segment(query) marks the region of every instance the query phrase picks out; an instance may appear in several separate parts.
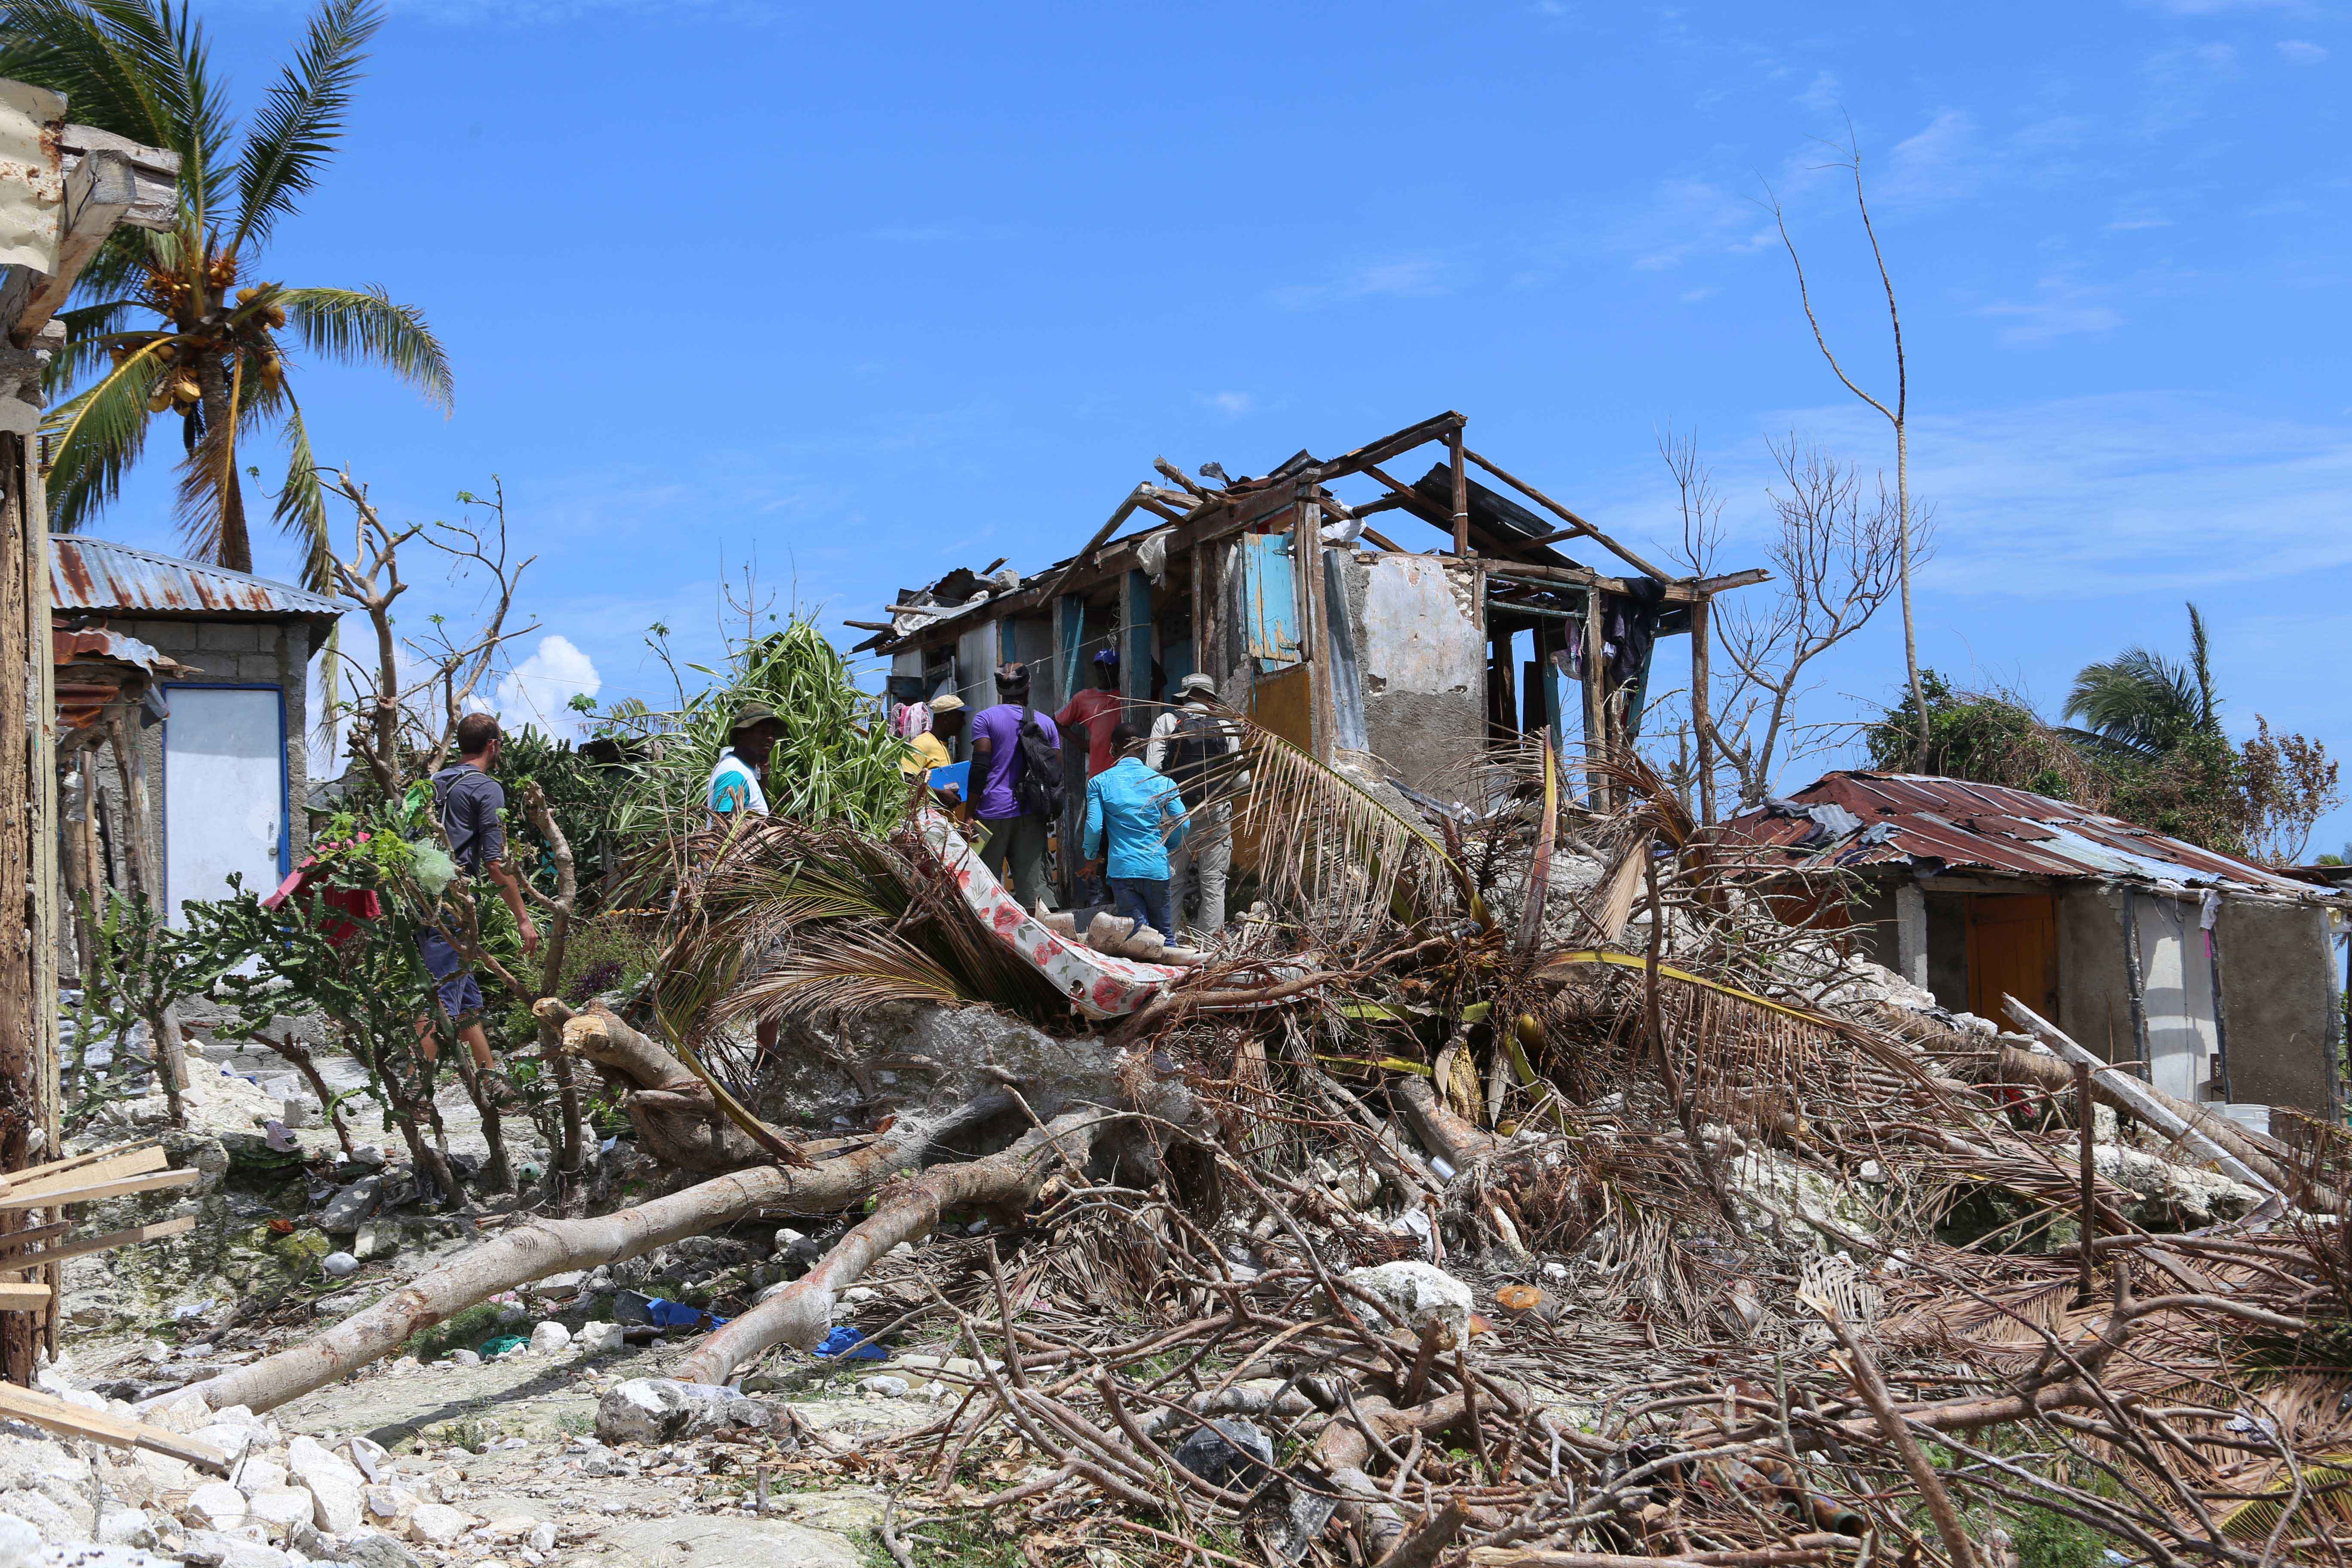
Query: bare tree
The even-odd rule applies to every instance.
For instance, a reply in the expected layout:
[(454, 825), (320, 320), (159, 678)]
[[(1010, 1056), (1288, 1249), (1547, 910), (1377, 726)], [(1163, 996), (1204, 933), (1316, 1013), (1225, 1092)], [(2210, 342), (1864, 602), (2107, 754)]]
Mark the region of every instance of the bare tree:
[(1928, 721), (1917, 654), (1912, 586), (1912, 568), (1925, 554), (1915, 547), (1915, 534), (1925, 534), (1926, 520), (1914, 513), (1908, 478), (1907, 366), (1897, 297), (1867, 203), (1858, 143), (1850, 126), (1844, 144), (1830, 143), (1843, 155), (1832, 165), (1850, 173), (1858, 214), (1876, 267), (1890, 320), (1895, 380), (1892, 405), (1857, 384), (1829, 345), (1813, 302), (1801, 257), (1789, 231), (1785, 213), (1776, 195), (1767, 185), (1767, 203), (1794, 268), (1801, 304), (1821, 353), (1846, 389), (1888, 421), (1895, 436), (1896, 487), (1893, 519), (1908, 687), (1917, 727), (1916, 765), (1924, 766), (1928, 744)]
[[(1659, 451), (1676, 484), (1682, 528), (1678, 555), (1696, 577), (1707, 575), (1721, 542), (1724, 499), (1715, 484), (1712, 468), (1702, 460), (1696, 432), (1677, 436), (1670, 427), (1659, 439)], [(1678, 767), (1673, 776), (1695, 779), (1697, 819), (1705, 825), (1717, 821), (1716, 783), (1717, 755), (1710, 722), (1714, 710), (1710, 682), (1713, 623), (1712, 605), (1703, 600), (1692, 605), (1691, 634), (1695, 640), (1689, 702), (1691, 720), (1689, 729), (1696, 755), (1688, 767)]]
[[(1777, 765), (1806, 752), (1826, 727), (1800, 723), (1797, 711), (1808, 665), (1864, 627), (1900, 585), (1898, 504), (1880, 482), (1869, 495), (1858, 468), (1793, 436), (1770, 447), (1781, 484), (1768, 491), (1779, 529), (1768, 553), (1781, 589), (1768, 611), (1738, 605), (1723, 616), (1718, 643), (1734, 673), (1719, 710), (1694, 705), (1694, 725), (1738, 777), (1742, 809), (1762, 803)], [(1719, 506), (1704, 467), (1687, 447), (1667, 458), (1685, 481), (1688, 558), (1698, 570), (1712, 552)], [(1932, 552), (1932, 536), (1918, 531), (1912, 542), (1914, 558), (1924, 559)]]

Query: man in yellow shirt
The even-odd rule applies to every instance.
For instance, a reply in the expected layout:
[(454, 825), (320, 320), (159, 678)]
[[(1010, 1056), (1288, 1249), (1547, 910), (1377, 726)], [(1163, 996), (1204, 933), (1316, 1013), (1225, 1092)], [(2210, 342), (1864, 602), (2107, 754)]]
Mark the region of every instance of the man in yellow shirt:
[[(918, 776), (927, 782), (933, 768), (952, 764), (953, 759), (948, 743), (961, 732), (967, 718), (965, 705), (959, 695), (950, 693), (938, 697), (930, 705), (932, 729), (908, 738), (908, 753), (901, 759), (902, 771), (911, 778)], [(951, 784), (939, 792), (948, 805), (955, 805), (959, 795)]]

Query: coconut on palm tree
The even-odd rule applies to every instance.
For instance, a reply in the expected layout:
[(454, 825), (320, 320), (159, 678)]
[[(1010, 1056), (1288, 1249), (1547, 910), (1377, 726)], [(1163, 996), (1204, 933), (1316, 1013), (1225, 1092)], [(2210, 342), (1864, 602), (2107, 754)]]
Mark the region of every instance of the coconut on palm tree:
[(289, 459), (273, 517), (306, 551), (305, 581), (315, 589), (330, 588), (325, 510), (288, 349), (386, 367), (446, 408), (452, 392), (447, 356), (416, 309), (393, 301), (383, 289), (291, 286), (269, 278), (263, 255), (276, 227), (316, 185), (340, 137), (365, 45), (382, 23), (373, 0), (326, 0), (312, 14), (299, 48), (241, 137), (209, 62), (208, 39), (182, 0), (16, 0), (0, 6), (0, 74), (65, 92), (74, 120), (180, 155), (179, 205), (174, 224), (160, 231), (120, 229), (82, 277), (79, 306), (62, 313), (68, 342), (48, 368), (51, 517), (60, 531), (81, 528), (114, 500), (158, 420), (176, 421), (182, 451), (177, 515), (192, 554), (236, 571), (253, 570), (252, 539), (240, 469), (240, 444), (274, 426)]

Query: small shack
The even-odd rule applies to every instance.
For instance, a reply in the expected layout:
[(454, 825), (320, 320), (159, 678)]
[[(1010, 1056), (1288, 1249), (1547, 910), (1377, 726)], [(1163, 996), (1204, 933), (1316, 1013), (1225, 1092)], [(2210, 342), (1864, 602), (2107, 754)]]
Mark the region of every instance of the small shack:
[[(2148, 1082), (2180, 1100), (2217, 1104), (2261, 1127), (2273, 1105), (2334, 1119), (2343, 1097), (2337, 1065), (2342, 1014), (2332, 949), (2352, 896), (2066, 803), (2017, 789), (1939, 777), (1839, 771), (1790, 797), (1734, 818), (1726, 833), (1788, 865), (1792, 879), (1843, 872), (1844, 910), (1863, 953), (1932, 993), (1941, 1005), (2013, 1027), (2002, 999), (2012, 994), (2109, 1061), (2140, 1063)], [(1824, 880), (1814, 889), (1827, 901), (1838, 889)]]
[(52, 616), (61, 655), (69, 647), (129, 657), (154, 677), (130, 695), (69, 690), (60, 670), (60, 708), (97, 706), (95, 712), (63, 711), (66, 725), (106, 726), (120, 760), (116, 770), (82, 770), (94, 792), (81, 801), (89, 879), (121, 889), (143, 889), (177, 921), (182, 901), (222, 897), (234, 873), (250, 889), (265, 892), (285, 874), (309, 834), (296, 804), (307, 798), (307, 668), (341, 611), (337, 602), (291, 585), (85, 535), (51, 537)]
[[(1441, 791), (1485, 745), (1548, 731), (1561, 750), (1622, 751), (1638, 736), (1655, 643), (1703, 626), (1714, 594), (1767, 579), (1761, 570), (1703, 579), (1666, 572), (1465, 445), (1465, 416), (1449, 411), (1326, 461), (1302, 450), (1263, 477), (1231, 476), (1213, 462), (1191, 477), (1162, 457), (1076, 553), (1028, 574), (996, 563), (898, 593), (886, 620), (846, 623), (876, 634), (858, 647), (890, 658), (890, 693), (908, 703), (953, 690), (974, 709), (993, 703), (991, 670), (1013, 659), (1032, 666), (1034, 705), (1051, 713), (1084, 685), (1095, 652), (1117, 649), (1129, 719), (1142, 725), (1194, 670), (1213, 678), (1224, 703), (1328, 763), (1344, 752), (1378, 760), (1380, 773), (1412, 788)], [(1445, 536), (1443, 548), (1410, 549), (1370, 521), (1390, 511)], [(1434, 447), (1433, 466), (1409, 483), (1384, 468)], [(1581, 564), (1557, 546), (1587, 543), (1615, 558), (1605, 569)], [(1693, 638), (1693, 689), (1706, 702), (1705, 637)], [(1596, 772), (1586, 781), (1596, 804), (1606, 805), (1609, 783)]]

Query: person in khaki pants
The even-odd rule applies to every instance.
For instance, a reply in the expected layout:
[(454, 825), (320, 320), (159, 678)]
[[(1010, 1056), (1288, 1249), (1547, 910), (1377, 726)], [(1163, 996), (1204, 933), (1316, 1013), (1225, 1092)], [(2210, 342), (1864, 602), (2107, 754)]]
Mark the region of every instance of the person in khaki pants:
[(1203, 673), (1186, 676), (1178, 685), (1181, 706), (1161, 714), (1153, 724), (1145, 756), (1146, 764), (1177, 783), (1192, 824), (1191, 834), (1171, 854), (1170, 908), (1177, 922), (1183, 925), (1186, 888), (1197, 889), (1199, 911), (1187, 929), (1205, 938), (1224, 927), (1227, 886), (1233, 855), (1230, 799), (1211, 788), (1211, 770), (1215, 759), (1240, 750), (1240, 739), (1234, 726), (1213, 712), (1218, 695), (1214, 681)]

